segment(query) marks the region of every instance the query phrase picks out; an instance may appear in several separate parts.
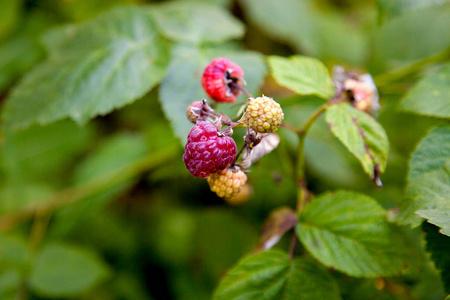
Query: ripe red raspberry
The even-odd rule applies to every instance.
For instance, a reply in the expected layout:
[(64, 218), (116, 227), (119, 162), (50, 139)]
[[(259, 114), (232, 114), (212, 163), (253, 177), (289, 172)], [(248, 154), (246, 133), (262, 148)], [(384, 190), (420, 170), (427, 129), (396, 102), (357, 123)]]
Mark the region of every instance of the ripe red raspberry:
[(240, 87), (244, 84), (243, 80), (244, 72), (238, 65), (225, 58), (216, 58), (205, 68), (201, 83), (207, 94), (214, 100), (218, 102), (223, 102), (234, 103), (241, 91)]
[(183, 155), (183, 159), (187, 168), (192, 175), (198, 177), (207, 178), (211, 173), (215, 173), (225, 168), (230, 164), (234, 163), (237, 150), (236, 144), (232, 138), (227, 136), (220, 137), (215, 126), (209, 122), (199, 121), (191, 130), (188, 136), (187, 142), (185, 146), (185, 154)]
[(222, 198), (229, 199), (234, 197), (238, 195), (247, 180), (246, 174), (241, 170), (232, 170), (228, 168), (220, 171), (220, 172), (212, 174), (207, 178), (208, 183), (210, 187), (211, 191), (215, 192), (218, 196)]

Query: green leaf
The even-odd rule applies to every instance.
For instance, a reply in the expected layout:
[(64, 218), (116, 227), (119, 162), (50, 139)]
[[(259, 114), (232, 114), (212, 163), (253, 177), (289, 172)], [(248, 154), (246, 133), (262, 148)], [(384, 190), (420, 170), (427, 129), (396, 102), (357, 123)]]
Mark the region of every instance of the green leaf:
[(108, 254), (117, 253), (117, 259), (121, 262), (129, 261), (133, 256), (137, 255), (138, 248), (138, 232), (131, 226), (129, 222), (111, 210), (105, 209), (92, 212), (87, 211), (86, 213), (72, 229), (69, 233), (68, 237), (76, 237), (78, 243), (81, 244), (95, 245), (98, 252), (105, 253), (110, 257)]
[(105, 279), (109, 272), (108, 267), (93, 253), (84, 249), (74, 247), (62, 244), (51, 244), (44, 247), (38, 254), (31, 273), (30, 282), (31, 288), (38, 294), (44, 297), (65, 297), (74, 296), (87, 291), (95, 286)]
[(232, 4), (232, 0), (176, 0), (179, 2), (190, 2), (207, 3), (212, 3), (215, 5), (223, 7), (231, 7), (233, 3)]
[(448, 169), (446, 170), (437, 170), (421, 176), (414, 180), (409, 182), (406, 191), (407, 198), (400, 203), (400, 212), (397, 219), (403, 224), (408, 224), (414, 227), (419, 225), (422, 220), (416, 213), (418, 210), (429, 209), (436, 209), (441, 210), (448, 206), (450, 203), (448, 195), (450, 195), (450, 173)]
[(2, 297), (9, 293), (12, 293), (17, 290), (20, 286), (21, 282), (21, 278), (17, 271), (12, 270), (10, 271), (6, 271), (2, 270), (2, 272), (0, 272), (0, 296), (3, 296)]
[(410, 182), (422, 176), (437, 170), (444, 170), (450, 157), (450, 126), (435, 127), (421, 140), (411, 157), (408, 177), (408, 181)]
[[(350, 23), (347, 15), (338, 13), (338, 10), (327, 10), (322, 7), (316, 7), (314, 1), (284, 0), (273, 1), (271, 0), (247, 0), (240, 2), (243, 8), (249, 23), (253, 25), (275, 40), (287, 43), (299, 53), (302, 53), (322, 59), (330, 59), (334, 64), (337, 60), (353, 65), (360, 65), (364, 64), (368, 53), (367, 49), (368, 43), (364, 32), (353, 23)], [(360, 9), (358, 13), (364, 13)], [(366, 16), (361, 15), (362, 19)]]
[(362, 280), (356, 284), (353, 284), (348, 292), (350, 294), (344, 299), (351, 300), (359, 300), (363, 299), (380, 300), (398, 300), (404, 298), (398, 298), (385, 288), (380, 288), (379, 280), (377, 284), (377, 278), (372, 280)]
[(158, 34), (147, 7), (131, 8), (122, 7), (110, 11), (96, 18), (78, 25), (71, 25), (50, 32), (46, 37), (46, 46), (49, 51), (49, 58), (31, 71), (13, 91), (5, 105), (3, 116), (6, 126), (10, 128), (26, 127), (34, 123), (46, 124), (69, 116), (81, 124), (98, 115), (104, 115), (141, 97), (160, 81), (164, 75), (168, 60), (168, 45)]
[(386, 64), (388, 69), (395, 68), (400, 68), (411, 64), (417, 61), (440, 53), (447, 50), (450, 44), (450, 36), (447, 29), (450, 27), (450, 5), (445, 5), (441, 7), (429, 7), (425, 9), (415, 11), (402, 15), (387, 22), (376, 32), (374, 44), (374, 56), (377, 63)]
[(441, 228), (440, 233), (450, 236), (450, 204), (449, 202), (449, 206), (444, 209), (446, 210), (441, 210), (442, 208), (438, 209), (434, 209), (420, 210), (416, 212), (419, 215), (424, 218), (428, 219), (428, 222), (433, 224)]
[(0, 234), (0, 299), (11, 299), (6, 296), (8, 296), (15, 293), (22, 283), (21, 271), (26, 267), (28, 255), (27, 250), (27, 241), (22, 236), (6, 235)]
[(340, 191), (333, 193), (328, 193), (316, 198), (307, 205), (299, 217), (299, 223), (296, 229), (299, 239), (313, 256), (328, 267), (332, 267), (351, 276), (364, 277), (371, 277), (397, 275), (407, 268), (417, 259), (409, 242), (399, 229), (386, 221), (386, 211), (373, 199), (365, 195), (352, 192)]
[(171, 121), (171, 125), (175, 134), (180, 140), (183, 145), (186, 143), (187, 136), (190, 130), (193, 125), (186, 119), (186, 109), (192, 102), (201, 100), (205, 96), (200, 83), (201, 79), (202, 70), (201, 66), (207, 64), (206, 60), (202, 58), (200, 54), (196, 49), (181, 45), (174, 49), (173, 59), (168, 69), (167, 75), (161, 83), (159, 93), (163, 110), (167, 118)]
[[(306, 166), (309, 173), (314, 177), (319, 178), (330, 187), (339, 188), (350, 188), (364, 184), (368, 179), (361, 175), (361, 168), (358, 161), (355, 160), (350, 152), (344, 147), (340, 141), (336, 139), (329, 129), (325, 121), (325, 116), (321, 115), (309, 130), (305, 140), (305, 146)], [(294, 96), (291, 101), (296, 105), (285, 105), (285, 101), (280, 101), (285, 116), (285, 120), (289, 120), (289, 124), (298, 128), (302, 127), (307, 119), (312, 116), (323, 103), (322, 99), (315, 97), (311, 100), (310, 96), (306, 97)], [(286, 139), (293, 151), (297, 146), (297, 137), (295, 133), (284, 130), (281, 133)]]
[(143, 158), (149, 152), (144, 137), (138, 134), (128, 133), (119, 133), (105, 140), (83, 161), (79, 164), (74, 172), (74, 180), (77, 184), (90, 181), (90, 180), (116, 172), (133, 163)]
[(43, 32), (56, 22), (47, 13), (38, 12), (27, 15), (25, 19), (19, 28), (11, 38), (7, 39), (4, 43), (0, 45), (0, 92), (4, 91), (26, 71), (27, 71), (39, 61), (44, 55), (44, 51), (39, 42), (39, 38)]
[(307, 168), (310, 170), (311, 174), (322, 179), (336, 188), (351, 188), (357, 185), (362, 184), (366, 181), (365, 177), (360, 175), (360, 167), (357, 162), (355, 163), (351, 155), (347, 150), (339, 141), (335, 139), (333, 135), (329, 132), (326, 136), (320, 137), (310, 135), (305, 140), (305, 152)]
[(229, 300), (236, 299), (282, 299), (286, 300), (291, 299), (341, 299), (338, 287), (331, 276), (327, 273), (325, 269), (313, 261), (303, 258), (298, 258), (292, 261), (287, 254), (276, 250), (267, 251), (249, 255), (244, 258), (226, 274), (219, 284), (213, 296), (213, 300), (225, 299)]
[[(158, 258), (171, 264), (171, 265), (182, 266), (188, 266), (192, 259), (195, 249), (196, 244), (192, 242), (195, 236), (197, 228), (198, 216), (189, 211), (173, 208), (175, 209), (169, 209), (161, 214), (158, 214), (158, 221), (154, 229), (157, 233), (154, 237), (155, 241), (151, 243), (154, 245)], [(202, 223), (203, 227), (206, 223)], [(213, 224), (207, 224), (210, 226)]]
[(436, 209), (441, 210), (449, 205), (450, 183), (450, 126), (445, 127), (437, 127), (431, 130), (427, 136), (421, 141), (412, 155), (409, 166), (408, 185), (406, 191), (406, 198), (400, 203), (400, 210), (395, 220), (403, 224), (408, 224), (414, 227), (419, 225), (422, 220), (415, 212), (419, 210)]
[(426, 250), (431, 253), (431, 258), (435, 264), (436, 268), (440, 270), (442, 282), (443, 282), (444, 288), (447, 293), (450, 293), (450, 255), (449, 257), (450, 249), (450, 237), (440, 234), (437, 227), (430, 224), (424, 223), (423, 228), (426, 232), (425, 236), (426, 242)]
[(381, 11), (389, 17), (394, 17), (406, 13), (410, 11), (422, 9), (431, 6), (441, 5), (450, 1), (448, 0), (432, 0), (434, 1), (426, 0), (413, 0), (415, 1), (407, 0), (378, 0), (378, 5)]
[(327, 69), (319, 60), (313, 58), (301, 56), (291, 56), (290, 58), (286, 58), (277, 56), (270, 56), (268, 59), (270, 69), (275, 80), (278, 84), (291, 90), (300, 95), (315, 95), (328, 100), (334, 95), (334, 86)]
[[(266, 71), (266, 67), (264, 63), (263, 56), (257, 53), (248, 51), (220, 51), (217, 49), (199, 49), (181, 44), (174, 48), (173, 59), (170, 65), (166, 76), (160, 86), (159, 93), (163, 110), (167, 118), (171, 121), (171, 125), (176, 135), (184, 146), (188, 133), (193, 125), (186, 119), (186, 109), (193, 101), (199, 101), (203, 98), (207, 97), (200, 83), (204, 68), (216, 57), (225, 57), (240, 65), (245, 74), (244, 78), (248, 83), (247, 90), (251, 93), (256, 94), (264, 78)], [(244, 96), (239, 96), (243, 99)]]
[(170, 3), (166, 3), (153, 7), (152, 14), (160, 30), (166, 37), (175, 41), (186, 42), (195, 44), (208, 43), (218, 43), (233, 39), (241, 38), (244, 34), (244, 27), (242, 23), (225, 10), (214, 5), (203, 3), (187, 3), (174, 2)]
[(2, 0), (0, 3), (0, 10), (2, 13), (2, 18), (0, 18), (0, 41), (6, 36), (8, 36), (12, 30), (16, 27), (19, 20), (21, 7), (21, 2), (23, 1), (17, 0)]
[[(257, 231), (246, 218), (240, 216), (225, 209), (208, 209), (200, 212), (196, 217), (197, 223), (195, 236), (193, 242), (195, 246), (194, 253), (194, 260), (197, 261), (199, 267), (212, 279), (217, 282), (227, 269), (231, 267), (241, 257), (252, 250), (257, 241), (258, 235)], [(233, 247), (228, 246), (233, 245)]]
[(147, 291), (147, 287), (142, 281), (140, 277), (138, 277), (139, 273), (135, 274), (130, 272), (124, 272), (115, 276), (114, 280), (109, 286), (108, 291), (111, 298), (125, 299), (142, 300), (151, 300), (154, 298), (151, 298)]
[(0, 161), (4, 177), (3, 184), (0, 184), (0, 212), (10, 212), (32, 206), (43, 200), (67, 182), (69, 171), (78, 157), (89, 148), (95, 135), (91, 126), (80, 127), (71, 120), (63, 120), (44, 127), (37, 125), (28, 128), (6, 133), (4, 142), (0, 150)]
[(27, 258), (27, 244), (24, 238), (19, 236), (5, 235), (0, 235), (0, 266), (10, 265), (15, 266), (20, 265), (25, 263)]
[(12, 132), (7, 132), (5, 141), (0, 153), (5, 163), (5, 167), (8, 173), (19, 177), (23, 180), (28, 180), (44, 182), (50, 179), (53, 182), (58, 179), (66, 172), (68, 168), (83, 151), (88, 149), (95, 135), (92, 127), (88, 126), (84, 127), (80, 127), (72, 121), (68, 120), (64, 120), (47, 126), (41, 126), (37, 125)]
[[(148, 148), (143, 136), (137, 134), (125, 133), (119, 133), (103, 141), (83, 160), (78, 164), (74, 171), (72, 180), (75, 185), (86, 183), (117, 172), (145, 157), (148, 152)], [(101, 192), (90, 195), (81, 201), (76, 202), (66, 206), (55, 214), (52, 227), (54, 235), (60, 235), (64, 234), (91, 215), (95, 215), (112, 200), (131, 188), (137, 182), (138, 178), (134, 177), (120, 182), (109, 188)]]
[(127, 5), (136, 4), (140, 2), (137, 0), (110, 0), (106, 1), (102, 0), (81, 0), (73, 1), (57, 0), (57, 5), (61, 14), (70, 19), (76, 21), (80, 21), (92, 18), (102, 12), (112, 8), (112, 7), (120, 5)]
[(354, 108), (350, 104), (344, 103), (331, 106), (326, 113), (326, 119), (331, 131), (361, 163), (365, 172), (374, 180), (378, 182), (379, 175), (385, 171), (389, 147), (389, 142), (386, 134), (382, 126), (371, 116)]
[(418, 82), (408, 93), (402, 104), (402, 108), (403, 110), (421, 115), (431, 116), (443, 118), (450, 118), (450, 64), (446, 64), (441, 67)]

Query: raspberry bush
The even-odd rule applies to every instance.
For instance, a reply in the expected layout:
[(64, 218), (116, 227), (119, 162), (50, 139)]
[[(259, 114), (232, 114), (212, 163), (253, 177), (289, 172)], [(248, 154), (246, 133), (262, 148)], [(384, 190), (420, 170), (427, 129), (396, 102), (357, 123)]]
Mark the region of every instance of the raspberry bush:
[(310, 0), (174, 1), (8, 0), (0, 1), (0, 139), (0, 299), (229, 299), (345, 299), (448, 300), (450, 289), (450, 166), (449, 45), (450, 7), (446, 1), (364, 1)]

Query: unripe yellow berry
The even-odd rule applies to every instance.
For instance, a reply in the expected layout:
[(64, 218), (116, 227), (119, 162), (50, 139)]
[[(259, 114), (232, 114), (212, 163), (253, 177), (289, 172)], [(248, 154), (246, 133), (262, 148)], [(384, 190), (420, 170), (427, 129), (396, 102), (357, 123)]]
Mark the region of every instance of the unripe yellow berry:
[(284, 118), (284, 115), (282, 110), (280, 104), (275, 101), (271, 98), (263, 95), (262, 97), (250, 98), (250, 102), (242, 119), (240, 120), (243, 122), (250, 128), (260, 133), (272, 133), (276, 131), (281, 124)]
[(219, 197), (227, 199), (237, 196), (246, 182), (247, 178), (246, 174), (241, 170), (236, 171), (228, 168), (222, 170), (217, 173), (211, 174), (207, 179), (208, 183), (210, 187), (211, 191), (215, 192)]

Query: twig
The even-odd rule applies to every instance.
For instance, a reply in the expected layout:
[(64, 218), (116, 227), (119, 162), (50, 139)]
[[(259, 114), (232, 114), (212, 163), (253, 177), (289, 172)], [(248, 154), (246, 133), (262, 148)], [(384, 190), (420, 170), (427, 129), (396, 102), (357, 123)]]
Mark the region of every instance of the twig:
[(294, 259), (295, 250), (297, 242), (297, 238), (295, 230), (295, 228), (294, 228), (291, 236), (291, 240), (289, 250), (289, 256), (291, 260)]
[(254, 98), (252, 94), (247, 91), (243, 86), (235, 82), (231, 82), (228, 84), (233, 86), (232, 87), (239, 90), (244, 93), (247, 97)]

